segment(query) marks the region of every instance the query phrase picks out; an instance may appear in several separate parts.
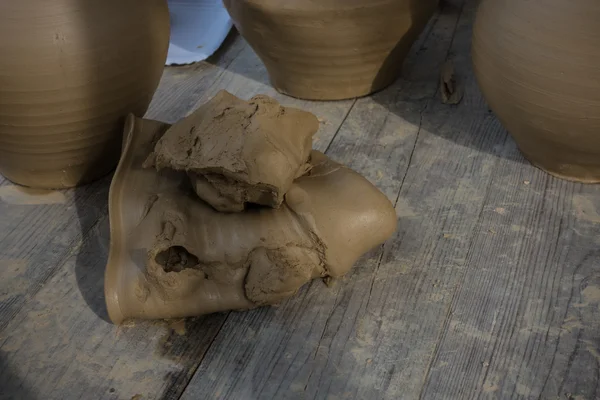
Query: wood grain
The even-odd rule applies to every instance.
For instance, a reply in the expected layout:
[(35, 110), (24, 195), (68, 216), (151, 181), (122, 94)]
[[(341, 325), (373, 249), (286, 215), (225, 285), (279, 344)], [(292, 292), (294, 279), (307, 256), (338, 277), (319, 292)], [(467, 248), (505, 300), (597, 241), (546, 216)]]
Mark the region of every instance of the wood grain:
[[(104, 178), (97, 182), (74, 190), (60, 192), (56, 191), (38, 192), (32, 192), (6, 181), (0, 187), (0, 255), (0, 333), (9, 322), (31, 297), (37, 293), (71, 253), (73, 248), (80, 245), (82, 238), (106, 211), (109, 178)], [(77, 207), (77, 203), (85, 203), (85, 208), (81, 209)]]
[(533, 167), (523, 159), (511, 138), (502, 148), (499, 161), (495, 167), (480, 218), (473, 230), (473, 236), (464, 265), (464, 275), (457, 284), (447, 316), (443, 323), (444, 331), (435, 352), (423, 394), (428, 399), (483, 398), (496, 399), (600, 399), (600, 271), (600, 252), (598, 248), (600, 228), (600, 186), (584, 185), (559, 180)]
[(59, 399), (97, 398), (130, 399), (138, 394), (148, 398), (158, 397), (162, 392), (171, 396), (173, 387), (186, 382), (185, 378), (209, 344), (211, 336), (217, 333), (224, 317), (217, 315), (184, 321), (127, 324), (119, 329), (95, 314), (104, 307), (103, 280), (108, 226), (102, 222), (94, 228), (77, 255), (71, 257), (26, 306), (7, 328), (0, 349), (0, 388), (9, 387), (11, 392), (0, 391), (0, 398)]
[[(569, 398), (598, 399), (598, 345), (600, 277), (596, 267), (600, 264), (600, 253), (597, 249), (599, 221), (597, 211), (600, 204), (600, 188), (561, 181), (529, 166), (503, 158), (495, 170), (481, 220), (474, 229), (474, 236), (465, 265), (466, 273), (455, 294), (448, 317), (444, 323), (445, 331), (436, 352), (424, 394), (426, 398), (452, 399), (457, 398)], [(511, 140), (504, 151), (514, 157), (521, 157)]]

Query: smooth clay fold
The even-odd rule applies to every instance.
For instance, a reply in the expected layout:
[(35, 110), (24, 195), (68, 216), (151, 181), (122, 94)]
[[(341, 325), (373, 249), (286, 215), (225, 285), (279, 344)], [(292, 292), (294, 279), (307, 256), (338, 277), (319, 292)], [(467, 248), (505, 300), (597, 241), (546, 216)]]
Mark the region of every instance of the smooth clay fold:
[(301, 286), (315, 278), (338, 277), (346, 273), (363, 253), (387, 240), (397, 228), (395, 210), (387, 197), (363, 177), (350, 169), (334, 162), (320, 152), (312, 151), (309, 156), (310, 171), (294, 180), (279, 207), (253, 206), (241, 212), (221, 212), (199, 198), (186, 171), (177, 171), (171, 168), (148, 168), (145, 162), (170, 129), (168, 124), (131, 116), (126, 121), (123, 153), (110, 189), (109, 207), (111, 231), (110, 253), (106, 271), (105, 292), (109, 317), (116, 324), (130, 318), (159, 319), (195, 316), (229, 310), (242, 310), (277, 303), (295, 294)]

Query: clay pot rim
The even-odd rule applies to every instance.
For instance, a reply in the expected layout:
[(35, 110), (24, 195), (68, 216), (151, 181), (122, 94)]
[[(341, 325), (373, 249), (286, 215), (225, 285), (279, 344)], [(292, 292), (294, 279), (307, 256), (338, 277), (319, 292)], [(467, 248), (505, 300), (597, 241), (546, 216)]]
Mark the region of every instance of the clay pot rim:
[(134, 134), (137, 123), (137, 119), (131, 112), (126, 118), (123, 135), (123, 146), (121, 156), (112, 180), (109, 191), (108, 210), (109, 214), (110, 234), (109, 256), (106, 265), (104, 288), (105, 300), (109, 317), (112, 322), (117, 325), (123, 322), (125, 318), (119, 300), (119, 284), (123, 269), (118, 266), (122, 264), (123, 258), (123, 243), (125, 239), (122, 219), (118, 211), (123, 192), (123, 186), (122, 184), (126, 170), (126, 165), (133, 161), (133, 153), (131, 149)]

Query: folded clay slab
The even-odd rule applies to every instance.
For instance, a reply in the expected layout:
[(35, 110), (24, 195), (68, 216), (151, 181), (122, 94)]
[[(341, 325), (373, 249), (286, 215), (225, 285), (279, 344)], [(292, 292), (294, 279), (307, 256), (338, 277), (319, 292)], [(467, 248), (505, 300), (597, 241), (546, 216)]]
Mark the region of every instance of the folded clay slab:
[(111, 244), (105, 282), (105, 293), (109, 315), (113, 322), (119, 323), (128, 318), (157, 319), (193, 316), (228, 310), (241, 310), (269, 304), (275, 304), (292, 295), (304, 284), (315, 278), (344, 276), (362, 254), (389, 238), (396, 228), (396, 214), (388, 198), (362, 176), (315, 151), (309, 157), (310, 170), (294, 181), (278, 208), (256, 206), (237, 213), (220, 212), (198, 197), (186, 172), (165, 168), (158, 170), (143, 165), (171, 126), (160, 122), (130, 116), (126, 123), (123, 153), (111, 186), (109, 203), (111, 231)]

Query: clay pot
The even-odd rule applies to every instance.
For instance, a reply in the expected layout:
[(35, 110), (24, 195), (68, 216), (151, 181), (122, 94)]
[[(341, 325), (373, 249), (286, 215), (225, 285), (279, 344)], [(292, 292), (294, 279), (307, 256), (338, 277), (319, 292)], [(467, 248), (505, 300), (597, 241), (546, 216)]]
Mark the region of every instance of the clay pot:
[(128, 112), (143, 116), (161, 77), (169, 42), (169, 14), (166, 0), (20, 0), (0, 2), (0, 173), (15, 183), (38, 188), (64, 188), (91, 181), (109, 173), (119, 160), (123, 124)]
[(486, 100), (501, 122), (515, 139), (521, 151), (533, 164), (558, 177), (585, 182), (600, 182), (600, 2), (593, 0), (566, 1), (562, 0), (483, 0), (478, 10), (473, 35), (472, 54), (476, 77)]
[(334, 100), (364, 96), (388, 86), (399, 76), (403, 60), (435, 10), (439, 0), (223, 0), (236, 27), (264, 62), (274, 87), (281, 92), (298, 98), (320, 100)]

